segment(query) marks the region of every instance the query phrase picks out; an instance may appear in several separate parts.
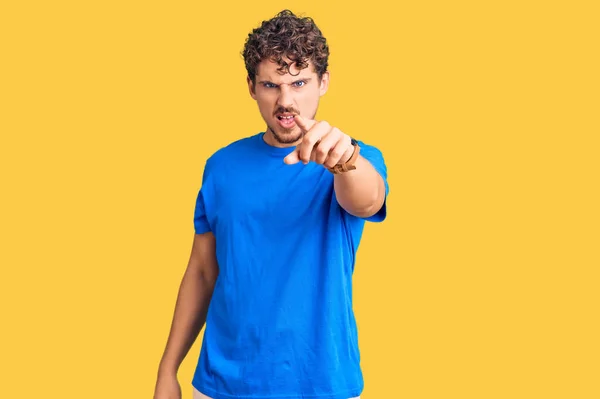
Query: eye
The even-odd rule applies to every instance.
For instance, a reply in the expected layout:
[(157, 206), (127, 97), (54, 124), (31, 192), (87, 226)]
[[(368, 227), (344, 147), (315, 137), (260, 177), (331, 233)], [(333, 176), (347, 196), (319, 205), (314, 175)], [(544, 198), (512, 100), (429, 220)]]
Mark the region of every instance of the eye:
[(305, 85), (307, 83), (304, 81), (298, 81), (293, 83), (293, 85), (296, 87), (301, 87)]
[(274, 84), (269, 82), (265, 82), (263, 85), (265, 86), (263, 87), (270, 88), (274, 88), (277, 86)]

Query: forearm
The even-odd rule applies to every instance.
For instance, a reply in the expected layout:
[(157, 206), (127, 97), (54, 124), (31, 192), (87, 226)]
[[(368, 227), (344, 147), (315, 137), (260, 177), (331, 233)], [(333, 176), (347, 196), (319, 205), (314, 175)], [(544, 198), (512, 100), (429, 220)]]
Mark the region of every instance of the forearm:
[(182, 280), (177, 299), (171, 328), (165, 351), (161, 360), (159, 370), (159, 374), (176, 374), (180, 365), (195, 341), (206, 321), (208, 307), (214, 287), (214, 281), (205, 277), (200, 273), (196, 271), (191, 271), (188, 269)]
[(343, 173), (334, 175), (334, 190), (339, 204), (349, 213), (359, 217), (369, 217), (376, 213), (382, 206), (385, 198), (385, 187), (384, 182), (381, 176), (368, 160), (359, 155), (355, 163), (357, 169)]

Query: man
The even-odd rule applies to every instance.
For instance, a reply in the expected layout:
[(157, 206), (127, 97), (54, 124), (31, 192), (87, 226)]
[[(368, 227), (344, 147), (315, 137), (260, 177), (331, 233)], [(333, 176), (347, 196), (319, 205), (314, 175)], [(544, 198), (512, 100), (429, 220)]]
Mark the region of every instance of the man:
[(195, 235), (190, 260), (181, 285), (167, 346), (160, 363), (154, 399), (181, 399), (177, 370), (202, 328), (206, 324), (199, 361), (192, 381), (195, 398), (232, 399), (298, 399), (303, 398), (344, 399), (360, 397), (363, 387), (357, 330), (352, 307), (352, 278), (357, 250), (366, 221), (381, 222), (386, 218), (387, 173), (382, 154), (377, 148), (356, 140), (330, 123), (315, 119), (320, 97), (326, 93), (329, 82), (327, 41), (310, 18), (299, 18), (287, 9), (252, 31), (247, 39), (243, 53), (248, 74), (248, 88), (266, 124), (265, 131), (242, 138), (218, 150), (207, 160), (194, 212)]

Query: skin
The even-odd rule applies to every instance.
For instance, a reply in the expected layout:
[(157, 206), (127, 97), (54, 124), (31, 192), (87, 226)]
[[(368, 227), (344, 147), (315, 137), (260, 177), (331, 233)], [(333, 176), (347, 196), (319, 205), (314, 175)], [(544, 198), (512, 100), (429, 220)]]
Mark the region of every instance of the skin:
[[(315, 120), (320, 97), (326, 93), (329, 85), (329, 73), (325, 73), (320, 80), (310, 63), (308, 68), (298, 70), (293, 67), (283, 75), (277, 71), (278, 65), (269, 61), (263, 61), (259, 66), (255, 84), (248, 77), (247, 82), (252, 98), (256, 100), (260, 112), (267, 126), (265, 140), (268, 144), (279, 147), (295, 146), (295, 150), (282, 160), (287, 164), (315, 162), (329, 168), (339, 162), (344, 162), (350, 158), (354, 149), (350, 144), (350, 137), (339, 129), (324, 121)], [(178, 369), (205, 324), (210, 301), (219, 272), (216, 256), (216, 244), (214, 234), (209, 232), (202, 234), (195, 234), (189, 262), (180, 286), (167, 344), (159, 365), (153, 399), (181, 399), (182, 393), (177, 378)], [(338, 201), (345, 210), (359, 217), (368, 217), (377, 212), (383, 204), (385, 191), (383, 179), (365, 158), (359, 155), (355, 164), (358, 169), (334, 176), (334, 187)], [(294, 112), (294, 125), (288, 129), (283, 128), (276, 117), (277, 112)]]
[[(258, 65), (255, 83), (248, 77), (247, 82), (250, 95), (257, 103), (260, 112), (267, 126), (264, 137), (268, 144), (279, 147), (296, 146), (295, 150), (282, 160), (287, 164), (315, 162), (326, 167), (332, 167), (339, 163), (344, 163), (350, 159), (354, 151), (350, 136), (328, 122), (323, 120), (319, 121), (315, 119), (320, 99), (328, 90), (330, 79), (330, 73), (325, 71), (320, 80), (314, 68), (312, 62), (308, 61), (308, 67), (300, 70), (293, 65), (290, 60), (286, 59), (290, 69), (284, 73), (278, 70), (280, 66), (271, 60), (264, 60)], [(348, 213), (360, 217), (368, 217), (373, 215), (382, 207), (385, 197), (385, 188), (383, 179), (370, 163), (359, 154), (355, 163), (356, 169), (342, 174), (334, 175), (334, 187), (338, 202)], [(286, 128), (280, 125), (276, 115), (282, 112), (294, 113), (295, 124), (290, 128)]]
[(161, 360), (159, 366), (153, 399), (182, 399), (181, 389), (177, 379), (177, 373), (181, 363), (195, 341), (199, 333), (205, 324), (210, 301), (219, 272), (216, 256), (216, 245), (215, 236), (210, 232), (202, 234), (195, 234), (189, 262), (180, 286), (171, 327), (165, 351)]
[[(290, 130), (280, 126), (276, 114), (280, 112), (286, 112), (308, 116), (312, 118), (316, 115), (320, 98), (327, 92), (329, 84), (329, 73), (327, 72), (319, 79), (311, 64), (306, 68), (301, 70), (293, 65), (289, 67), (289, 71), (284, 74), (278, 71), (279, 65), (269, 60), (265, 60), (258, 65), (255, 82), (248, 77), (247, 82), (250, 95), (256, 101), (261, 115), (267, 126), (265, 140), (268, 144), (278, 147), (287, 147), (296, 145), (302, 141), (302, 130), (297, 126), (293, 126)], [(291, 64), (290, 60), (286, 59), (287, 64)]]

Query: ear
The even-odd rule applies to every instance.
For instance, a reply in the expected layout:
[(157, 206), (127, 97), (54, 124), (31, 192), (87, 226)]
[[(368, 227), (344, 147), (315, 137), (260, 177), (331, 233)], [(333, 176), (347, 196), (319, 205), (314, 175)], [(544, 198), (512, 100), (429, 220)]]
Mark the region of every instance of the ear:
[(320, 96), (323, 96), (327, 91), (329, 86), (330, 78), (330, 74), (329, 72), (325, 72), (322, 76), (320, 83)]
[(248, 75), (247, 80), (247, 82), (249, 90), (249, 92), (251, 96), (255, 101), (256, 99), (256, 95), (254, 85), (252, 81)]

